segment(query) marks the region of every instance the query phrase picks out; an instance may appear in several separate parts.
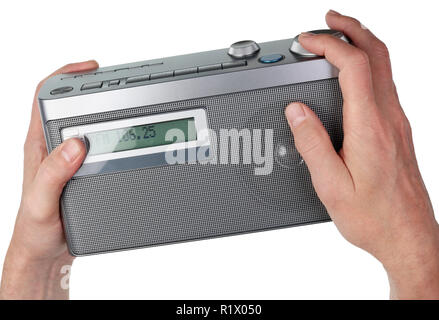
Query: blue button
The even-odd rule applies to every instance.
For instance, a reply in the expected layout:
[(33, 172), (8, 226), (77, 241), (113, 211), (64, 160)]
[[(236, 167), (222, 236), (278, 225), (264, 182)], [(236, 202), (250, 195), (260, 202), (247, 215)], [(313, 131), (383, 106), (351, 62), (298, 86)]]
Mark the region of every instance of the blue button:
[(270, 54), (272, 55), (267, 55), (260, 58), (259, 61), (262, 63), (275, 63), (284, 59), (284, 56), (280, 54)]

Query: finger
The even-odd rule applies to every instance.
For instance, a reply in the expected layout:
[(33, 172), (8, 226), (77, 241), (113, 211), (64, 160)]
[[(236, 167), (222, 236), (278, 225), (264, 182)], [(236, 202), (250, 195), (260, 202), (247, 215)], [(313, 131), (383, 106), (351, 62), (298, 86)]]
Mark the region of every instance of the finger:
[(58, 217), (50, 216), (54, 213), (58, 212), (59, 206), (59, 199), (64, 186), (80, 167), (85, 157), (86, 153), (85, 147), (81, 141), (77, 139), (68, 139), (51, 152), (49, 156), (44, 159), (37, 172), (31, 187), (31, 193), (30, 197), (33, 201), (33, 206), (37, 209), (34, 211), (39, 214), (38, 219), (45, 220)]
[(391, 93), (393, 93), (393, 83), (391, 65), (388, 49), (384, 43), (380, 40), (369, 30), (357, 20), (351, 17), (342, 15), (334, 11), (330, 10), (326, 15), (326, 21), (329, 27), (342, 32), (350, 38), (355, 46), (366, 52), (369, 58), (372, 74), (373, 84), (377, 101), (383, 100), (383, 102), (386, 102)]
[(39, 112), (38, 99), (39, 90), (48, 78), (58, 74), (84, 71), (98, 68), (98, 63), (93, 60), (89, 61), (69, 64), (57, 70), (40, 82), (36, 90), (33, 102), (31, 119), (25, 145), (25, 157), (24, 174), (23, 185), (26, 186), (32, 180), (36, 173), (39, 166), (47, 154), (46, 146)]
[(304, 48), (318, 55), (325, 56), (327, 60), (339, 69), (339, 81), (345, 103), (344, 113), (349, 119), (352, 114), (357, 119), (362, 119), (375, 110), (371, 110), (375, 104), (375, 101), (371, 76), (371, 71), (367, 54), (363, 51), (329, 34), (319, 34), (305, 33), (300, 35), (299, 40)]
[(285, 114), (293, 134), (296, 148), (305, 162), (311, 174), (313, 185), (319, 197), (328, 209), (333, 206), (334, 196), (338, 192), (339, 196), (345, 190), (352, 188), (352, 182), (349, 172), (344, 163), (335, 150), (332, 144), (329, 136), (321, 122), (314, 112), (302, 103), (292, 103), (285, 109)]

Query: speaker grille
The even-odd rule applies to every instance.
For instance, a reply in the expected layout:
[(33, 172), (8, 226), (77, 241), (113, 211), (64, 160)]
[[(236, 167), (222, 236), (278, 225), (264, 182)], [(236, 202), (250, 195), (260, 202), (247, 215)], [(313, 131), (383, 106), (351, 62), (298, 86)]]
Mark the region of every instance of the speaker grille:
[(215, 130), (227, 128), (273, 128), (275, 146), (289, 146), (289, 158), (275, 160), (272, 174), (265, 176), (255, 176), (253, 165), (207, 165), (191, 164), (157, 167), (107, 174), (74, 178), (66, 185), (63, 195), (63, 215), (68, 243), (72, 253), (81, 255), (220, 236), (330, 220), (327, 213), (314, 191), (307, 168), (294, 148), (294, 141), (284, 117), (284, 108), (290, 101), (302, 101), (315, 111), (330, 134), (333, 143), (337, 151), (341, 146), (343, 138), (342, 125), (342, 97), (337, 79), (330, 79), (311, 82), (163, 104), (129, 108), (117, 111), (50, 121), (46, 123), (50, 148), (54, 148), (61, 143), (60, 129), (72, 126), (205, 106), (210, 127)]

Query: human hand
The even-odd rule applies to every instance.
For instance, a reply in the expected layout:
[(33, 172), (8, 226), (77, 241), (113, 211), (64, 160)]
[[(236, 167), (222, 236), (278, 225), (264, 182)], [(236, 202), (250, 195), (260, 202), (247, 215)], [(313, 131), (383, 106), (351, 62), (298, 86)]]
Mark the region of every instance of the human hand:
[(304, 48), (324, 57), (339, 69), (339, 80), (344, 99), (343, 114), (344, 142), (338, 154), (334, 149), (327, 133), (316, 115), (306, 106), (300, 103), (292, 103), (286, 109), (286, 116), (293, 133), (296, 147), (309, 168), (315, 190), (341, 233), (351, 243), (367, 251), (381, 261), (388, 274), (392, 298), (439, 298), (439, 227), (434, 217), (433, 209), (416, 161), (410, 126), (400, 105), (393, 79), (388, 51), (385, 45), (355, 19), (331, 11), (325, 16), (328, 26), (345, 34), (352, 40), (355, 47), (330, 35), (303, 34), (298, 38)]
[[(33, 103), (30, 124), (24, 148), (24, 167), (22, 197), (11, 242), (5, 259), (0, 292), (0, 299), (59, 299), (68, 298), (68, 289), (61, 286), (61, 278), (66, 275), (61, 272), (61, 268), (72, 264), (73, 258), (68, 252), (61, 221), (59, 200), (64, 186), (79, 168), (86, 154), (83, 144), (77, 139), (69, 139), (59, 146), (48, 155), (43, 132), (38, 104), (38, 93), (46, 78), (37, 87)], [(94, 60), (80, 63), (69, 64), (54, 72), (49, 77), (57, 74), (84, 71), (97, 68), (98, 64)]]

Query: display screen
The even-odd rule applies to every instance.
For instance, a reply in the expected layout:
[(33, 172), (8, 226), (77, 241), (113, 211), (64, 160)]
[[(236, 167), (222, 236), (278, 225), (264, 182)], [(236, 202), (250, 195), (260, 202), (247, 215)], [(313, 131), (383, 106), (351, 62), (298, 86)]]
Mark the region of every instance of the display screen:
[[(181, 119), (163, 122), (146, 124), (124, 128), (115, 129), (96, 132), (86, 134), (89, 144), (89, 155), (94, 155), (108, 153), (166, 145), (174, 143), (193, 141), (197, 139), (194, 118)], [(178, 128), (184, 134), (178, 134), (173, 136), (174, 140), (168, 141), (165, 139), (167, 131)]]

